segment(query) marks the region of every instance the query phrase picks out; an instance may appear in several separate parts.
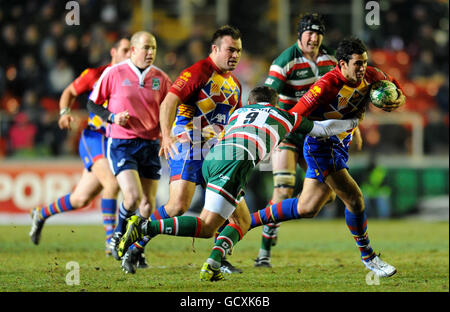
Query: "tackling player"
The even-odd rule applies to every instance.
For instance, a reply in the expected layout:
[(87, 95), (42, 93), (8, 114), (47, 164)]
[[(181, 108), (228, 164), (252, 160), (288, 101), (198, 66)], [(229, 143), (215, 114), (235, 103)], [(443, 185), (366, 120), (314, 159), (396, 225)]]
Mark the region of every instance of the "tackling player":
[[(35, 245), (39, 244), (42, 230), (46, 219), (56, 214), (85, 207), (103, 190), (101, 203), (101, 207), (106, 237), (106, 245), (105, 250), (106, 254), (110, 255), (109, 243), (115, 226), (116, 212), (117, 207), (116, 200), (119, 190), (117, 182), (109, 167), (105, 154), (106, 149), (105, 124), (103, 120), (90, 112), (87, 126), (82, 132), (79, 144), (79, 153), (84, 165), (83, 173), (73, 192), (63, 196), (46, 206), (42, 206), (32, 209), (32, 227), (30, 233), (31, 240)], [(87, 69), (64, 90), (59, 101), (60, 113), (58, 124), (61, 129), (71, 130), (71, 124), (74, 120), (70, 107), (79, 95), (92, 90), (95, 84), (105, 69), (128, 58), (130, 54), (130, 40), (121, 37), (110, 49), (111, 63), (100, 67)]]
[(277, 96), (277, 92), (268, 87), (261, 87), (253, 89), (249, 96), (249, 103), (253, 104), (239, 109), (232, 114), (222, 137), (206, 156), (202, 168), (203, 176), (206, 182), (205, 205), (199, 217), (187, 216), (182, 216), (152, 221), (133, 216), (128, 223), (126, 232), (119, 245), (119, 252), (125, 251), (131, 243), (144, 235), (154, 236), (161, 234), (207, 238), (211, 237), (226, 220), (230, 220), (219, 235), (210, 256), (202, 267), (200, 274), (200, 280), (213, 281), (225, 279), (220, 269), (222, 260), (230, 249), (241, 239), (249, 229), (251, 217), (243, 196), (243, 190), (253, 169), (263, 158), (267, 157), (287, 134), (295, 130), (315, 136), (330, 136), (355, 127), (358, 122), (357, 118), (346, 120), (311, 121), (296, 114), (275, 107)]

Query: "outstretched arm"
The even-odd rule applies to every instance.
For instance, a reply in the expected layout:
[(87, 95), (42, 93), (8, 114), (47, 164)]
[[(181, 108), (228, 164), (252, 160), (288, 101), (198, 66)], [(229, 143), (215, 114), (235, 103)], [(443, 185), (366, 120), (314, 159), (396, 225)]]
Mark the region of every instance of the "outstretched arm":
[(356, 118), (352, 119), (341, 120), (333, 119), (321, 121), (313, 121), (314, 125), (312, 129), (308, 134), (313, 137), (329, 137), (357, 127), (359, 119)]

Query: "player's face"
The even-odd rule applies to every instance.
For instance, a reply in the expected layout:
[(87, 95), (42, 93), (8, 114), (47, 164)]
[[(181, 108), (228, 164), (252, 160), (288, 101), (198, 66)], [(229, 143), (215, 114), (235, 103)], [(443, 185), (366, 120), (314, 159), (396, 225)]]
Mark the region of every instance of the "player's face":
[(120, 40), (119, 46), (116, 50), (115, 48), (114, 61), (117, 63), (121, 62), (129, 58), (130, 56), (130, 41), (127, 39), (124, 39)]
[(318, 33), (319, 32), (311, 31), (304, 31), (301, 36), (300, 43), (300, 49), (301, 49), (303, 53), (310, 54), (317, 54), (322, 43), (323, 39), (323, 35)]
[(140, 37), (136, 46), (132, 46), (131, 51), (131, 57), (133, 62), (137, 67), (141, 68), (145, 68), (152, 65), (156, 57), (157, 48), (156, 39), (150, 35), (145, 34)]
[(345, 78), (349, 81), (353, 83), (357, 83), (361, 82), (365, 74), (367, 67), (368, 57), (366, 51), (362, 54), (353, 54), (351, 58), (348, 63), (342, 60), (340, 62), (341, 68), (341, 72)]
[(212, 55), (214, 63), (223, 71), (225, 72), (229, 71), (233, 71), (237, 66), (239, 62), (241, 56), (242, 50), (242, 43), (240, 38), (236, 40), (229, 36), (223, 36), (220, 41), (220, 45), (213, 45), (213, 50)]

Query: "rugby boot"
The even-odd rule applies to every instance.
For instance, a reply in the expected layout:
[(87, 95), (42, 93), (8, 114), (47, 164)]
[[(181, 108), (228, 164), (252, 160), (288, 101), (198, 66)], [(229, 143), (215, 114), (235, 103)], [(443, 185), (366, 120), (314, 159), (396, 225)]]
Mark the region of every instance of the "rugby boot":
[(31, 210), (31, 212), (32, 224), (30, 233), (29, 234), (32, 242), (36, 245), (38, 245), (40, 241), (41, 236), (41, 232), (43, 228), (45, 221), (45, 220), (40, 217), (39, 211), (38, 211), (40, 207), (36, 207)]
[(200, 273), (200, 280), (203, 281), (212, 281), (210, 282), (223, 280), (225, 279), (220, 269), (214, 269), (211, 265), (206, 262), (205, 262), (202, 267)]

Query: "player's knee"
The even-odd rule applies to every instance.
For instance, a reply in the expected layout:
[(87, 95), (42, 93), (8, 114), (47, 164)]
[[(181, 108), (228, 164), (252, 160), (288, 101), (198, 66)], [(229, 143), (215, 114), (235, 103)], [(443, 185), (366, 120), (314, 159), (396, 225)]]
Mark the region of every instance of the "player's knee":
[(355, 213), (359, 213), (364, 211), (365, 207), (364, 204), (364, 200), (363, 196), (361, 192), (355, 192), (351, 194), (348, 199), (346, 199), (347, 208), (351, 211)]
[(282, 201), (286, 199), (292, 198), (294, 193), (294, 187), (282, 187), (278, 188), (275, 188), (274, 191), (274, 199), (273, 197), (274, 202), (278, 202)]
[(113, 198), (117, 197), (120, 190), (119, 184), (118, 184), (116, 180), (111, 180), (113, 181), (107, 181), (107, 182), (103, 184), (103, 194), (107, 196), (109, 197), (107, 198)]
[(314, 218), (319, 212), (321, 210), (316, 207), (302, 207), (299, 211), (298, 209), (299, 216), (302, 218)]
[(189, 208), (187, 204), (183, 202), (178, 202), (174, 203), (169, 203), (165, 205), (165, 209), (168, 214), (172, 216), (178, 216), (184, 214), (188, 209)]
[(324, 204), (328, 204), (333, 202), (336, 198), (336, 193), (332, 192), (329, 197), (326, 203)]
[(142, 198), (138, 192), (124, 192), (124, 204), (125, 206), (130, 208), (133, 210), (137, 209), (141, 203)]
[(305, 201), (300, 199), (297, 204), (297, 211), (300, 218), (314, 218), (320, 211), (321, 207), (320, 205), (316, 203), (312, 203), (311, 201)]

